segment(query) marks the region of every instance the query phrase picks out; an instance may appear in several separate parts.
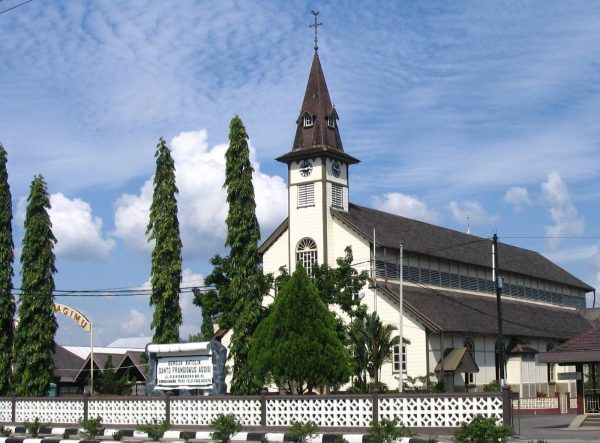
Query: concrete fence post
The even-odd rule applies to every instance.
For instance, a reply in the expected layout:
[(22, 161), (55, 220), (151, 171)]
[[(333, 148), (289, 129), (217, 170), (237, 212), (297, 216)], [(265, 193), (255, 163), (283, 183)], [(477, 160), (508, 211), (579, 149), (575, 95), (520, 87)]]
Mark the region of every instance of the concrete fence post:
[(167, 392), (164, 397), (165, 399), (165, 419), (166, 423), (170, 423), (171, 421), (171, 393)]
[(503, 425), (508, 426), (512, 426), (512, 399), (510, 386), (506, 385), (503, 386), (501, 391), (502, 399), (502, 417)]
[(267, 423), (267, 401), (266, 396), (268, 392), (267, 388), (263, 388), (260, 393), (261, 421), (261, 425), (262, 427), (266, 427)]
[(379, 421), (379, 409), (378, 405), (379, 401), (379, 393), (380, 393), (379, 389), (373, 389), (372, 392), (372, 408), (373, 406), (372, 415), (372, 419), (373, 423), (375, 423)]
[(11, 413), (12, 421), (13, 424), (16, 424), (16, 397), (13, 393), (12, 400), (12, 409)]
[(89, 398), (89, 394), (85, 393), (84, 392), (83, 399), (83, 419), (86, 420), (88, 419), (88, 413), (89, 403), (88, 405)]

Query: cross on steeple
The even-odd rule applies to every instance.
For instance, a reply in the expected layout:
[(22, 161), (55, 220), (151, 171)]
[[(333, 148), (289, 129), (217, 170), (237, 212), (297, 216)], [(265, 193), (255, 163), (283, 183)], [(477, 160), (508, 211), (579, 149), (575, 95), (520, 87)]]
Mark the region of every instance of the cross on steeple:
[(315, 28), (314, 49), (316, 52), (318, 49), (318, 27), (323, 25), (323, 23), (317, 21), (317, 17), (319, 13), (319, 11), (312, 10), (311, 13), (314, 17), (314, 24), (309, 25), (310, 28)]

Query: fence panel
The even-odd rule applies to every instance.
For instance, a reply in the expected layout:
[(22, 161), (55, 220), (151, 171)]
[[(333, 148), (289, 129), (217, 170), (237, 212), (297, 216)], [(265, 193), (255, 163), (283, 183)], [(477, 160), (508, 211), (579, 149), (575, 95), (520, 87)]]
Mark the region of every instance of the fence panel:
[(166, 402), (162, 399), (144, 399), (139, 398), (135, 399), (90, 399), (88, 403), (88, 417), (93, 418), (100, 416), (104, 425), (133, 425), (150, 422), (154, 420), (161, 421), (166, 420)]
[(502, 398), (498, 396), (452, 396), (425, 395), (421, 396), (403, 396), (399, 397), (383, 396), (379, 397), (379, 418), (393, 419), (397, 418), (407, 427), (457, 427), (464, 422), (468, 422), (477, 415), (482, 415), (488, 417), (494, 417), (498, 423), (502, 424)]
[(171, 423), (175, 425), (208, 425), (220, 414), (234, 414), (243, 425), (248, 426), (259, 426), (261, 423), (261, 405), (259, 397), (255, 398), (225, 399), (196, 398), (192, 399), (171, 399), (170, 406), (170, 413)]
[(372, 419), (372, 408), (373, 402), (371, 397), (362, 397), (352, 396), (322, 398), (305, 396), (301, 398), (267, 398), (267, 415), (266, 420), (267, 426), (290, 426), (293, 421), (313, 421), (320, 427), (368, 427)]
[(12, 401), (10, 400), (0, 400), (0, 422), (11, 422), (12, 420)]
[(513, 408), (519, 408), (522, 410), (528, 410), (559, 409), (559, 399), (556, 397), (540, 397), (538, 398), (521, 398), (518, 400), (513, 400)]
[(84, 412), (84, 403), (82, 399), (33, 399), (17, 399), (16, 403), (15, 416), (16, 422), (34, 421), (37, 417), (42, 422), (46, 423), (65, 424), (71, 424), (76, 423), (83, 418)]

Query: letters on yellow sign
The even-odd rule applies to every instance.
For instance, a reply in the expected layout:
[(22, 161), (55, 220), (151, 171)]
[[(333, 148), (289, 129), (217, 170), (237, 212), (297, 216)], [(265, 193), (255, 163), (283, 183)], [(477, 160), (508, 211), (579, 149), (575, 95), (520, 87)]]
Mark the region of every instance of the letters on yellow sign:
[(79, 324), (84, 330), (89, 331), (91, 330), (91, 324), (87, 318), (83, 314), (76, 310), (66, 305), (54, 303), (55, 313), (59, 313), (63, 314), (67, 316)]

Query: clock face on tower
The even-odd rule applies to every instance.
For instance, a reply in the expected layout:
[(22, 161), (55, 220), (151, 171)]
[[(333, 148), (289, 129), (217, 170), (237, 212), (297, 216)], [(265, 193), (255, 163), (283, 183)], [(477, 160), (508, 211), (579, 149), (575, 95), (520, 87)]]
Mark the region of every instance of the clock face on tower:
[(305, 177), (309, 176), (311, 174), (313, 167), (312, 162), (308, 160), (305, 160), (300, 163), (300, 167), (299, 171), (302, 176)]
[(341, 166), (339, 162), (338, 161), (334, 161), (332, 164), (331, 168), (332, 174), (335, 176), (333, 177), (339, 178), (341, 174)]

